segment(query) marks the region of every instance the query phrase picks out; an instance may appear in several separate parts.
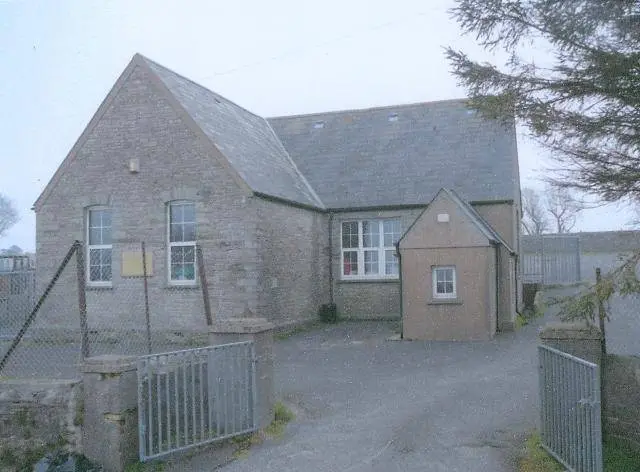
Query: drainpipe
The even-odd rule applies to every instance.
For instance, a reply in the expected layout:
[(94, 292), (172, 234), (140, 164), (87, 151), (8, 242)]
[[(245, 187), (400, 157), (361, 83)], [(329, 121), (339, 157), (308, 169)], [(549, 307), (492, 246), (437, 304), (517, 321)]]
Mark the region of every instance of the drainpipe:
[(329, 266), (330, 300), (330, 304), (333, 305), (334, 303), (334, 288), (333, 265), (333, 223), (334, 213), (330, 211), (329, 216)]
[(396, 252), (398, 259), (399, 280), (400, 310), (400, 339), (403, 339), (404, 330), (403, 329), (403, 295), (402, 272), (402, 260), (399, 247), (399, 242), (397, 242), (395, 246), (396, 246)]
[(501, 266), (500, 245), (495, 243), (496, 257), (496, 323), (497, 331), (501, 331), (500, 320), (501, 316), (500, 303), (501, 303), (500, 296), (500, 284)]

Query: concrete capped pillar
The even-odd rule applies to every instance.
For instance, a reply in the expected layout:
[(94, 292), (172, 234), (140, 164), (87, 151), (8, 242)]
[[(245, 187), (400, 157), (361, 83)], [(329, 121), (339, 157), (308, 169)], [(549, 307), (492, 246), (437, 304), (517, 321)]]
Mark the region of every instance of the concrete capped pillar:
[(83, 452), (86, 457), (103, 465), (105, 472), (123, 472), (126, 466), (138, 460), (138, 437), (136, 356), (104, 355), (85, 359), (82, 366), (84, 393)]
[(601, 345), (601, 335), (599, 329), (584, 322), (559, 322), (557, 323), (550, 323), (543, 327), (539, 335), (542, 344), (546, 345), (596, 364), (601, 365), (602, 360)]
[(256, 410), (256, 423), (259, 429), (265, 428), (272, 422), (274, 414), (273, 361), (273, 333), (274, 325), (263, 318), (253, 317), (243, 317), (218, 320), (209, 329), (209, 345), (216, 345), (247, 341), (254, 341), (255, 359), (256, 397), (257, 401)]

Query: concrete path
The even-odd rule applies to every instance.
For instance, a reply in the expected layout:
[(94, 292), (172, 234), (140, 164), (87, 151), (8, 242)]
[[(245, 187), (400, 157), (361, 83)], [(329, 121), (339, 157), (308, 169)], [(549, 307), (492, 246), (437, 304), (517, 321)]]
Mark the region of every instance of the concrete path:
[[(247, 455), (220, 468), (225, 472), (256, 471), (448, 471), (516, 471), (516, 458), (526, 433), (537, 426), (536, 325), (528, 326), (515, 333), (501, 335), (491, 342), (461, 343), (388, 341), (393, 325), (388, 323), (345, 323), (289, 338), (276, 344), (276, 386), (278, 395), (297, 415), (282, 438), (254, 446)], [(200, 468), (207, 461), (200, 457)]]

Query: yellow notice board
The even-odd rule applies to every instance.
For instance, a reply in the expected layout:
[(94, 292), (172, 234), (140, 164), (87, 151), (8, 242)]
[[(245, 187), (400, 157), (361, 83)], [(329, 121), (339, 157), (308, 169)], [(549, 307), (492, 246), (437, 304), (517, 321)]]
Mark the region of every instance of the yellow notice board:
[[(142, 277), (144, 274), (142, 260), (142, 251), (122, 251), (121, 277)], [(146, 253), (146, 268), (147, 276), (152, 276), (153, 274), (152, 254), (149, 252)]]

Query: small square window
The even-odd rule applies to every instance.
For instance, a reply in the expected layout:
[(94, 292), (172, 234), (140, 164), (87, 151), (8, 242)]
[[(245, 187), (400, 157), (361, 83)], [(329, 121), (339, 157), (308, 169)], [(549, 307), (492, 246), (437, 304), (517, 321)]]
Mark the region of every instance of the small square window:
[(457, 294), (456, 285), (456, 271), (454, 266), (441, 266), (439, 267), (434, 267), (432, 272), (433, 298), (442, 299), (449, 299), (456, 298)]

